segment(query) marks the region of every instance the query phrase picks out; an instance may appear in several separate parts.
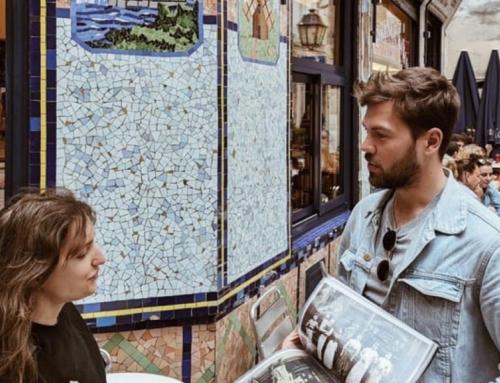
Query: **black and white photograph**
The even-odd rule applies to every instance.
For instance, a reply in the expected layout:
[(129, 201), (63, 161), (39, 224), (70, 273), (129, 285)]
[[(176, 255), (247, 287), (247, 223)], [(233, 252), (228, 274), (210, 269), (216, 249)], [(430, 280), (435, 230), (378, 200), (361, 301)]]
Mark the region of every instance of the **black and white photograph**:
[(437, 350), (437, 345), (332, 277), (328, 276), (322, 278), (302, 309), (298, 321), (298, 328), (303, 350), (290, 349), (281, 351), (263, 360), (235, 383), (307, 383), (311, 382), (358, 383), (413, 383), (418, 381)]

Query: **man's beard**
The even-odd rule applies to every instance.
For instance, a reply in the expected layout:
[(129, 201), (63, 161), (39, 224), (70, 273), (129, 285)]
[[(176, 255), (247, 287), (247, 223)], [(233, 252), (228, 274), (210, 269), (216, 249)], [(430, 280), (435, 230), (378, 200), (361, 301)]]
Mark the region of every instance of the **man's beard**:
[[(376, 173), (370, 172), (369, 181), (372, 186), (376, 188), (386, 188), (391, 189), (406, 188), (412, 186), (416, 181), (421, 171), (421, 166), (417, 161), (415, 145), (412, 146), (399, 162), (398, 160), (388, 171), (379, 168), (380, 172)], [(367, 161), (371, 161), (372, 155), (366, 152), (365, 157)]]

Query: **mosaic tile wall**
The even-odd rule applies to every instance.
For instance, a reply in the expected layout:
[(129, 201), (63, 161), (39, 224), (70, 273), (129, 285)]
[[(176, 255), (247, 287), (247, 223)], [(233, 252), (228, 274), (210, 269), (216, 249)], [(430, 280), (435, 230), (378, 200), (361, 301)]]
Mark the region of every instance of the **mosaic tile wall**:
[[(113, 360), (113, 371), (142, 371), (170, 376), (188, 383), (225, 383), (232, 382), (256, 364), (258, 358), (253, 330), (248, 314), (251, 306), (256, 301), (256, 295), (242, 304), (232, 312), (211, 325), (192, 326), (188, 331), (186, 327), (177, 327), (128, 331), (117, 333), (96, 334), (95, 336), (100, 346), (109, 351)], [(266, 288), (276, 284), (284, 294), (294, 323), (296, 323), (298, 312), (305, 301), (305, 274), (308, 268), (324, 259), (331, 274), (335, 274), (335, 254), (338, 244), (338, 238), (327, 244), (319, 244), (304, 262), (293, 267), (291, 271)], [(186, 358), (186, 340), (190, 340), (189, 358)], [(191, 364), (186, 366), (185, 359), (191, 360)]]
[[(255, 363), (255, 345), (247, 311), (261, 287), (269, 286), (272, 278), (285, 291), (291, 309), (299, 308), (301, 263), (309, 257), (325, 257), (325, 246), (337, 237), (347, 217), (339, 217), (323, 225), (309, 237), (298, 240), (294, 255), (289, 242), (288, 193), (286, 149), (287, 81), (286, 36), (280, 35), (280, 55), (275, 63), (248, 62), (241, 58), (236, 23), (238, 1), (203, 3), (203, 42), (186, 55), (161, 56), (87, 51), (72, 38), (71, 2), (63, 0), (32, 0), (31, 108), (31, 162), (30, 183), (41, 186), (63, 185), (77, 192), (98, 211), (97, 240), (108, 256), (97, 294), (78, 305), (100, 345), (112, 354), (115, 371), (143, 371), (171, 376), (187, 383), (230, 382)], [(285, 28), (280, 17), (281, 34)]]
[[(228, 178), (227, 202), (228, 222), (228, 282), (232, 281), (269, 259), (269, 255), (284, 254), (288, 249), (288, 195), (284, 192), (288, 186), (286, 158), (282, 154), (287, 152), (287, 106), (287, 98), (286, 55), (282, 53), (276, 65), (255, 64), (244, 60), (238, 47), (238, 36), (236, 32), (228, 31), (228, 92), (227, 97), (228, 119)], [(281, 52), (286, 52), (286, 44), (282, 44)]]
[(203, 48), (197, 50), (189, 57), (156, 57), (116, 54), (95, 54), (85, 50), (72, 40), (70, 18), (58, 18), (57, 41), (58, 80), (57, 95), (58, 136), (57, 141), (57, 183), (79, 192), (98, 211), (97, 239), (108, 257), (97, 296), (86, 301), (112, 301), (176, 295), (216, 290), (217, 234), (216, 220), (218, 183), (217, 172), (217, 92), (216, 27), (205, 25)]

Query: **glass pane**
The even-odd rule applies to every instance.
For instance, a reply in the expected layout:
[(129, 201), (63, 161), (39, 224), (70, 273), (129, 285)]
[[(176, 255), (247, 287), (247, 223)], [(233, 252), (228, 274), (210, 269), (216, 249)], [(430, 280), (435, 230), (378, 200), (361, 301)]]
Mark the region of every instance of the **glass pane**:
[(321, 134), (321, 202), (325, 203), (343, 193), (343, 187), (341, 181), (342, 178), (340, 172), (342, 168), (340, 162), (342, 157), (340, 152), (341, 148), (340, 143), (341, 136), (340, 132), (341, 120), (341, 88), (327, 85), (323, 86), (322, 108), (323, 114), (323, 124)]
[[(295, 57), (308, 58), (315, 61), (326, 63), (332, 65), (340, 65), (340, 24), (339, 20), (340, 12), (340, 0), (320, 0), (319, 2), (310, 0), (292, 0), (292, 43), (293, 41), (292, 54)], [(319, 20), (327, 29), (313, 25), (298, 28), (300, 23), (313, 14), (319, 16)], [(316, 17), (310, 17), (311, 21)]]
[(297, 212), (313, 204), (313, 168), (312, 145), (314, 113), (314, 99), (313, 84), (308, 83), (294, 82), (292, 93), (292, 129), (290, 137), (291, 141), (291, 171), (292, 193), (292, 207), (293, 213)]
[(390, 71), (395, 71), (403, 69), (409, 66), (410, 58), (411, 24), (411, 18), (391, 3), (384, 2), (384, 4), (376, 7), (377, 11), (376, 41), (374, 45), (374, 51), (373, 70)]

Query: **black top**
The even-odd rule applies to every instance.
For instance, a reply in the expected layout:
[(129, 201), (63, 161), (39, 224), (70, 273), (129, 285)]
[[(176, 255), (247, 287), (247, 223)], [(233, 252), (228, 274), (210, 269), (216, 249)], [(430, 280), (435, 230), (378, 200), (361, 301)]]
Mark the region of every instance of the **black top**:
[(35, 354), (38, 364), (39, 376), (39, 383), (106, 383), (105, 366), (95, 339), (75, 306), (71, 303), (67, 303), (60, 312), (57, 325), (49, 326), (33, 323), (32, 328), (33, 341), (36, 349)]

